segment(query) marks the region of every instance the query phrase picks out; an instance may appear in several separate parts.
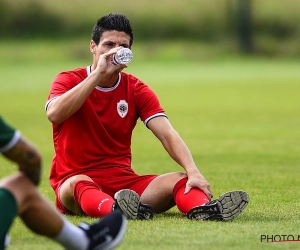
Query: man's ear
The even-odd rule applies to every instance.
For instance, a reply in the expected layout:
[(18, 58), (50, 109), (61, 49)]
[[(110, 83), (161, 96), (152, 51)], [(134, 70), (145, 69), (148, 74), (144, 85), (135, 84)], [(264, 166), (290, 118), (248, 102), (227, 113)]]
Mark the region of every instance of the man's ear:
[(90, 42), (90, 50), (94, 55), (96, 52), (96, 47), (97, 47), (96, 43), (92, 40)]

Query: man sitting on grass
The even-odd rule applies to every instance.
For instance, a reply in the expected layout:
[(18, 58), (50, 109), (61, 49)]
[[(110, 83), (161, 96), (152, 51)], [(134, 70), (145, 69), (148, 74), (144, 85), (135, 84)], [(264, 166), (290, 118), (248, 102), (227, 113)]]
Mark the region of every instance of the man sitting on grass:
[[(46, 106), (47, 117), (52, 123), (55, 154), (52, 164), (50, 176), (50, 183), (56, 195), (56, 206), (63, 214), (84, 214), (94, 217), (101, 217), (106, 215), (116, 208), (120, 208), (129, 219), (151, 219), (154, 213), (164, 212), (176, 205), (181, 213), (185, 215), (190, 219), (205, 220), (231, 220), (238, 216), (247, 206), (249, 198), (246, 192), (240, 191), (234, 191), (226, 193), (216, 200), (210, 201), (213, 195), (209, 184), (197, 167), (188, 148), (171, 124), (155, 93), (144, 82), (132, 75), (122, 72), (128, 66), (124, 64), (116, 64), (113, 60), (114, 55), (122, 48), (132, 49), (133, 39), (133, 32), (129, 21), (126, 16), (116, 13), (111, 13), (99, 19), (93, 29), (90, 50), (93, 56), (93, 60), (91, 65), (60, 73), (55, 78), (52, 83)], [(171, 158), (183, 168), (184, 172), (173, 172), (160, 175), (139, 175), (131, 168), (131, 142), (133, 130), (139, 118), (145, 125), (159, 140)]]

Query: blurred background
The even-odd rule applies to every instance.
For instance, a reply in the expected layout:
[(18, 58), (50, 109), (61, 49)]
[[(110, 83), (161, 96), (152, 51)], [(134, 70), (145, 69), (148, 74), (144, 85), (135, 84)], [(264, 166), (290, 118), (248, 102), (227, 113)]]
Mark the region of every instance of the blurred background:
[[(174, 126), (186, 140), (198, 161), (202, 161), (204, 152), (212, 153), (212, 162), (206, 165), (216, 164), (216, 141), (208, 142), (212, 137), (218, 140), (224, 137), (226, 147), (217, 152), (228, 150), (226, 138), (231, 138), (231, 134), (238, 138), (248, 133), (251, 140), (258, 132), (262, 140), (272, 131), (275, 139), (280, 132), (283, 136), (288, 131), (292, 139), (300, 138), (299, 131), (300, 122), (297, 118), (300, 110), (299, 90), (300, 86), (300, 0), (187, 0), (125, 0), (121, 1), (77, 0), (68, 1), (54, 0), (0, 0), (0, 15), (1, 19), (0, 32), (0, 112), (13, 124), (37, 144), (45, 156), (45, 179), (48, 179), (48, 169), (53, 155), (51, 125), (46, 117), (44, 107), (52, 80), (59, 72), (91, 64), (92, 58), (89, 48), (92, 29), (98, 18), (111, 12), (124, 13), (131, 21), (135, 37), (133, 48), (134, 59), (126, 70), (144, 81), (157, 93)], [(137, 139), (133, 141), (133, 150), (141, 149), (140, 140), (149, 132), (137, 126)], [(147, 160), (149, 150), (153, 149), (153, 144), (159, 146), (155, 138), (150, 137), (147, 144), (149, 148), (139, 151), (139, 157), (144, 152)], [(148, 173), (158, 163), (154, 162), (148, 168), (140, 168), (141, 172)], [(241, 150), (240, 142), (236, 142), (233, 151)], [(224, 158), (220, 156), (220, 162), (224, 165)], [(275, 145), (269, 137), (268, 142)], [(269, 127), (263, 127), (266, 121)], [(297, 148), (294, 144), (290, 143), (291, 147)], [(170, 171), (175, 167), (170, 165)]]
[[(89, 42), (92, 27), (98, 18), (110, 12), (121, 12), (128, 16), (133, 26), (135, 37), (135, 45), (143, 44), (143, 49), (138, 52), (139, 56), (145, 56), (149, 59), (171, 59), (206, 60), (229, 56), (238, 56), (242, 54), (265, 57), (280, 58), (300, 58), (300, 0), (226, 0), (220, 1), (214, 0), (210, 1), (206, 0), (161, 0), (157, 1), (113, 0), (108, 1), (90, 0), (86, 1), (82, 0), (63, 1), (57, 0), (46, 1), (36, 0), (0, 0), (0, 14), (1, 18), (0, 35), (1, 43), (8, 39), (13, 47), (14, 43), (27, 43), (33, 40), (48, 40), (56, 47), (44, 52), (39, 45), (35, 45), (36, 52), (30, 50), (30, 57), (42, 53), (46, 58), (59, 57), (58, 53), (53, 53), (53, 49), (63, 49), (65, 56), (75, 59), (82, 59), (91, 58), (86, 42), (82, 44), (82, 40)], [(63, 40), (67, 41), (72, 50), (71, 55), (65, 50)], [(1, 58), (5, 57), (6, 48), (1, 51)], [(12, 54), (6, 55), (8, 60), (14, 56), (13, 51)]]

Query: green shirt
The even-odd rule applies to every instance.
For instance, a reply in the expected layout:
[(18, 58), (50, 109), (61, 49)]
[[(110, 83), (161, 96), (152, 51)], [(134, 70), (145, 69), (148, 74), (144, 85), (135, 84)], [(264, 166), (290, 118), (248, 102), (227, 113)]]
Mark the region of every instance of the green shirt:
[(20, 138), (21, 137), (21, 133), (20, 132), (16, 130), (5, 122), (1, 115), (0, 116), (0, 152), (5, 152), (14, 147)]

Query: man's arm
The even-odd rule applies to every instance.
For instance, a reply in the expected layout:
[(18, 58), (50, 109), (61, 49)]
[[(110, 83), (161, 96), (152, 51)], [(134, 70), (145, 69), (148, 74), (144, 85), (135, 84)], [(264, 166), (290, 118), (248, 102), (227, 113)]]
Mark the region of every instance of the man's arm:
[[(108, 52), (100, 55), (96, 69), (92, 71), (90, 75), (84, 80), (73, 88), (66, 92), (62, 95), (52, 100), (47, 107), (47, 116), (50, 121), (55, 124), (60, 124), (76, 112), (83, 104), (87, 98), (91, 93), (97, 85), (101, 85), (111, 81), (111, 79), (117, 78), (119, 73), (123, 68), (128, 67), (125, 65), (114, 65), (108, 61), (112, 60), (109, 58), (118, 51), (121, 47), (116, 48), (112, 49)], [(115, 81), (113, 79), (113, 84)]]
[(17, 163), (19, 167), (19, 170), (25, 173), (28, 178), (36, 185), (38, 185), (40, 181), (41, 173), (42, 162), (40, 153), (36, 150), (34, 146), (29, 143), (25, 138), (21, 137), (18, 141), (13, 147), (6, 151), (1, 153), (5, 156), (5, 157)]
[(66, 92), (62, 95), (52, 100), (47, 107), (47, 116), (50, 121), (55, 124), (60, 124), (72, 115), (82, 106), (84, 102), (93, 90), (97, 84), (97, 79), (98, 77), (95, 71), (90, 74), (90, 76), (80, 83), (73, 88)]
[(188, 148), (177, 132), (175, 131), (166, 117), (156, 117), (148, 122), (147, 126), (160, 141), (173, 160), (177, 162), (181, 166), (185, 169), (189, 180), (188, 181), (186, 187), (185, 193), (189, 192), (191, 188), (196, 187), (200, 189), (210, 198), (212, 198), (212, 193), (210, 189), (210, 185), (198, 169)]

